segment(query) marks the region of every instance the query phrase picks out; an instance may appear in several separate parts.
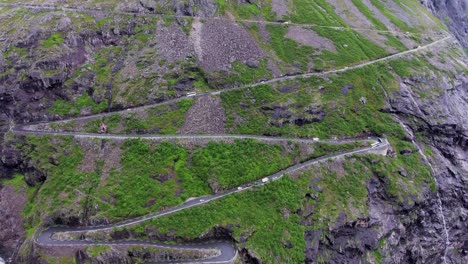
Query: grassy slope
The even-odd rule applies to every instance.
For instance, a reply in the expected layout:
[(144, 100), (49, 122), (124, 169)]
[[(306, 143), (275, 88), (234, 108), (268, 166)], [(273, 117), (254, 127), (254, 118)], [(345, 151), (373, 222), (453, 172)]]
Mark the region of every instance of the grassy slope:
[[(357, 148), (356, 144), (333, 145), (321, 144), (314, 145), (308, 152), (301, 151), (298, 145), (290, 143), (281, 144), (267, 144), (253, 140), (236, 140), (232, 143), (212, 142), (205, 146), (184, 147), (178, 144), (166, 142), (158, 143), (142, 140), (127, 140), (122, 144), (119, 166), (111, 168), (107, 176), (103, 176), (103, 168), (107, 162), (115, 162), (104, 156), (97, 156), (87, 164), (83, 164), (85, 155), (91, 155), (86, 149), (82, 149), (79, 142), (67, 137), (56, 138), (27, 136), (27, 144), (18, 146), (31, 160), (36, 167), (47, 173), (47, 180), (38, 189), (33, 202), (26, 208), (25, 213), (28, 219), (28, 228), (35, 227), (43, 221), (46, 215), (51, 215), (75, 216), (79, 219), (90, 217), (94, 219), (109, 219), (114, 221), (155, 212), (182, 203), (189, 198), (206, 195), (253, 181), (283, 169), (303, 160), (345, 150)], [(106, 141), (95, 140), (91, 148), (91, 152), (110, 144)], [(83, 166), (93, 168), (84, 171)], [(87, 209), (87, 217), (83, 214)]]
[[(384, 104), (384, 90), (396, 89), (397, 81), (386, 69), (386, 65), (379, 65), (351, 71), (325, 79), (319, 79), (315, 78), (295, 81), (288, 83), (278, 84), (278, 88), (285, 86), (295, 87), (295, 91), (288, 93), (282, 93), (274, 87), (266, 85), (250, 89), (229, 92), (222, 94), (222, 98), (228, 118), (227, 123), (230, 131), (234, 133), (284, 135), (329, 138), (336, 136), (351, 136), (367, 132), (385, 133), (385, 131), (395, 131), (395, 125), (391, 120), (390, 116), (379, 111)], [(267, 106), (271, 107), (276, 105), (286, 106), (297, 115), (302, 115), (311, 106), (319, 106), (325, 113), (324, 119), (320, 122), (314, 122), (301, 126), (290, 124), (279, 126), (272, 125), (273, 117), (261, 109)], [(345, 85), (353, 85), (346, 95), (341, 92)], [(368, 101), (364, 105), (360, 102), (360, 97), (365, 97)], [(240, 116), (243, 121), (236, 121), (236, 116)]]
[[(127, 228), (138, 237), (151, 236), (154, 229), (148, 227), (155, 227), (157, 232), (186, 239), (195, 239), (217, 225), (227, 226), (233, 229), (234, 238), (239, 241), (244, 237), (248, 238), (245, 246), (267, 263), (303, 263), (305, 244), (304, 238), (305, 222), (311, 223), (313, 229), (323, 229), (333, 224), (340, 213), (344, 211), (347, 221), (367, 216), (367, 194), (366, 181), (372, 177), (378, 177), (388, 182), (387, 191), (390, 196), (394, 196), (403, 203), (412, 203), (416, 200), (423, 198), (421, 193), (425, 185), (424, 181), (430, 182), (434, 186), (428, 167), (421, 164), (421, 157), (415, 153), (408, 157), (400, 156), (394, 159), (390, 159), (372, 155), (364, 157), (357, 156), (349, 159), (343, 164), (345, 172), (338, 172), (325, 165), (317, 166), (310, 171), (303, 173), (298, 179), (285, 178), (260, 188), (227, 197), (203, 206), (182, 211), (167, 217), (156, 219), (135, 227)], [(396, 170), (401, 166), (409, 170), (411, 176), (408, 180), (400, 176)], [(395, 139), (391, 142), (396, 144), (398, 150), (403, 144), (406, 148), (408, 143)], [(317, 199), (309, 199), (305, 197), (309, 193), (316, 195)], [(322, 191), (318, 192), (310, 185), (311, 181)], [(305, 216), (307, 210), (311, 210), (313, 214)], [(414, 195), (412, 199), (406, 200), (410, 195)], [(305, 214), (297, 214), (300, 210)]]

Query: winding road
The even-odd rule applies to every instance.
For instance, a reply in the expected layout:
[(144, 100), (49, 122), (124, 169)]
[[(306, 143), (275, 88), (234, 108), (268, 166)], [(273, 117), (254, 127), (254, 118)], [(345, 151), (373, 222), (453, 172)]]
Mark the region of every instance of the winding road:
[[(60, 240), (52, 238), (59, 233), (80, 233), (92, 231), (103, 231), (135, 225), (152, 219), (172, 214), (182, 210), (202, 205), (221, 198), (267, 184), (283, 177), (284, 175), (296, 172), (318, 163), (333, 159), (361, 153), (385, 153), (389, 145), (388, 141), (384, 139), (372, 137), (366, 139), (350, 140), (330, 140), (316, 141), (308, 139), (255, 136), (249, 135), (136, 135), (119, 135), (61, 132), (27, 131), (20, 128), (13, 128), (12, 133), (17, 134), (49, 135), (56, 136), (74, 136), (80, 138), (123, 139), (143, 138), (146, 139), (252, 139), (268, 141), (272, 142), (277, 141), (288, 141), (302, 143), (315, 143), (320, 142), (332, 144), (338, 144), (354, 142), (373, 142), (370, 146), (337, 154), (325, 156), (300, 163), (256, 181), (245, 184), (236, 188), (212, 195), (189, 200), (179, 206), (164, 211), (151, 214), (130, 220), (108, 225), (78, 228), (58, 227), (51, 227), (45, 230), (37, 237), (35, 241), (38, 245), (51, 247), (62, 246), (107, 245), (150, 246), (154, 247), (183, 250), (197, 250), (216, 249), (220, 253), (216, 256), (202, 261), (197, 259), (197, 263), (233, 263), (237, 255), (237, 250), (231, 242), (227, 241), (210, 241), (205, 243), (180, 245), (171, 245), (146, 241), (130, 240), (110, 242), (100, 242), (85, 240)], [(188, 262), (193, 262), (192, 259), (187, 261), (178, 261), (179, 263)]]
[(23, 8), (36, 10), (51, 11), (84, 12), (91, 13), (97, 13), (111, 15), (120, 15), (143, 16), (156, 16), (163, 17), (182, 18), (193, 19), (194, 17), (205, 20), (212, 20), (258, 24), (275, 25), (286, 25), (314, 28), (322, 28), (334, 30), (348, 30), (350, 29), (363, 32), (365, 31), (404, 36), (412, 35), (425, 36), (432, 36), (437, 35), (438, 32), (427, 33), (405, 32), (403, 33), (399, 31), (385, 30), (381, 30), (369, 28), (361, 28), (351, 27), (335, 26), (315, 24), (299, 23), (295, 23), (288, 21), (272, 21), (262, 20), (240, 19), (234, 19), (218, 16), (214, 16), (210, 17), (204, 16), (176, 15), (171, 14), (159, 13), (153, 11), (149, 11), (145, 8), (146, 11), (134, 10), (122, 11), (124, 10), (105, 10), (98, 7), (93, 9), (93, 8), (74, 7), (66, 4), (62, 6), (47, 4), (31, 4), (9, 3), (0, 3), (0, 7), (17, 8)]
[[(288, 75), (254, 83), (251, 84), (202, 93), (200, 93), (190, 96), (186, 95), (178, 98), (168, 100), (161, 102), (139, 106), (117, 111), (108, 112), (97, 114), (77, 117), (66, 120), (36, 122), (22, 125), (23, 132), (35, 130), (34, 128), (28, 130), (28, 126), (56, 123), (71, 121), (79, 121), (110, 116), (116, 114), (129, 113), (142, 110), (149, 109), (159, 106), (179, 102), (186, 99), (203, 97), (204, 96), (215, 96), (226, 92), (258, 87), (259, 86), (289, 80), (301, 79), (313, 77), (321, 77), (333, 74), (346, 72), (393, 59), (399, 58), (403, 56), (425, 50), (450, 40), (455, 39), (451, 36), (447, 36), (426, 45), (391, 55), (381, 58), (353, 65), (337, 69), (320, 72), (311, 72), (302, 74)], [(10, 131), (12, 130), (13, 126), (10, 126)]]
[[(300, 163), (259, 180), (248, 183), (233, 189), (209, 196), (202, 197), (187, 201), (183, 204), (164, 211), (155, 213), (138, 218), (108, 225), (78, 228), (60, 227), (51, 227), (41, 232), (34, 241), (39, 245), (52, 247), (69, 246), (98, 245), (138, 245), (185, 250), (199, 250), (214, 249), (220, 251), (217, 256), (203, 260), (197, 260), (198, 263), (232, 263), (237, 256), (237, 249), (230, 241), (209, 241), (205, 243), (186, 245), (172, 245), (133, 240), (108, 242), (101, 242), (85, 240), (63, 240), (55, 239), (54, 235), (61, 233), (67, 233), (71, 234), (92, 231), (102, 231), (134, 225), (156, 218), (175, 213), (182, 210), (205, 204), (218, 199), (264, 185), (279, 179), (286, 175), (325, 161), (360, 153), (375, 153), (384, 155), (389, 145), (387, 139), (375, 138), (357, 140), (336, 140), (318, 141), (331, 144), (338, 144), (361, 141), (370, 141), (371, 145), (359, 149), (321, 157)], [(177, 139), (207, 139), (211, 140), (222, 139), (253, 139), (272, 142), (287, 141), (303, 143), (317, 143), (317, 141), (308, 139), (272, 137), (245, 135), (230, 135), (226, 134), (216, 135), (125, 135), (97, 134), (77, 132), (59, 132), (38, 130), (36, 126), (41, 124), (45, 125), (57, 122), (75, 121), (103, 117), (114, 114), (150, 108), (160, 105), (179, 101), (189, 97), (185, 96), (160, 103), (147, 105), (125, 110), (80, 117), (52, 122), (43, 122), (19, 125), (11, 124), (10, 132), (17, 135), (30, 135), (73, 136), (79, 138), (124, 139), (140, 138), (156, 140)], [(450, 35), (424, 46), (378, 59), (338, 69), (321, 72), (308, 73), (289, 76), (284, 76), (243, 86), (199, 94), (191, 97), (215, 95), (228, 91), (247, 88), (251, 88), (281, 81), (340, 73), (396, 58), (426, 49), (451, 39)], [(6, 5), (0, 3), (0, 7)]]
[[(130, 240), (110, 242), (98, 242), (87, 240), (59, 240), (53, 238), (56, 233), (80, 233), (92, 231), (106, 231), (116, 228), (120, 228), (138, 224), (156, 218), (172, 214), (182, 210), (202, 205), (221, 198), (273, 182), (283, 177), (284, 175), (296, 172), (318, 163), (333, 159), (361, 153), (367, 153), (377, 151), (381, 152), (386, 150), (389, 145), (387, 139), (375, 138), (369, 138), (363, 141), (369, 141), (374, 143), (370, 146), (359, 149), (322, 157), (301, 163), (295, 165), (259, 180), (228, 190), (224, 192), (187, 201), (181, 205), (164, 211), (151, 214), (143, 217), (109, 225), (78, 228), (58, 227), (52, 227), (45, 230), (36, 238), (35, 242), (40, 245), (45, 246), (68, 246), (99, 245), (120, 245), (143, 246), (152, 246), (160, 248), (187, 250), (217, 249), (220, 253), (218, 256), (198, 262), (205, 263), (231, 263), (237, 257), (237, 251), (234, 245), (228, 241), (211, 241), (204, 243), (180, 245), (173, 245), (135, 240)], [(282, 140), (307, 142), (315, 142), (317, 141), (308, 140), (277, 138), (267, 140)], [(183, 136), (183, 138), (189, 138), (192, 136)], [(339, 141), (333, 141), (333, 143), (339, 144)], [(175, 138), (172, 136), (167, 136), (167, 138)], [(225, 135), (226, 139), (231, 136)], [(88, 136), (94, 138), (93, 134)], [(132, 135), (127, 138), (134, 138)], [(76, 135), (80, 137), (85, 135)], [(157, 136), (160, 138), (165, 136)], [(347, 140), (343, 142), (351, 142)]]

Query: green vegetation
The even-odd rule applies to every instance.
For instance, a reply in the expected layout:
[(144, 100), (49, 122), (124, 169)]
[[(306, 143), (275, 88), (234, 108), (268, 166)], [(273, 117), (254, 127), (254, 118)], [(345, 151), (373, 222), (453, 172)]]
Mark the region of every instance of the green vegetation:
[(382, 255), (380, 251), (381, 250), (376, 249), (378, 250), (373, 250), (372, 253), (374, 257), (375, 261), (376, 264), (382, 264)]
[(10, 186), (14, 188), (15, 192), (20, 194), (24, 193), (26, 196), (26, 203), (23, 209), (22, 215), (27, 220), (23, 224), (25, 229), (27, 238), (31, 238), (36, 230), (36, 223), (31, 221), (32, 214), (36, 203), (34, 198), (38, 189), (37, 187), (32, 187), (28, 185), (25, 181), (24, 176), (16, 173), (12, 179), (4, 180), (0, 182), (2, 186)]
[(426, 59), (422, 58), (418, 58), (416, 59), (399, 59), (393, 60), (389, 62), (390, 65), (393, 69), (399, 76), (404, 78), (408, 78), (414, 75), (415, 72), (419, 72), (430, 65)]
[(50, 48), (54, 46), (63, 44), (64, 39), (62, 33), (58, 32), (57, 33), (53, 33), (50, 37), (43, 42), (43, 47), (46, 48)]
[[(165, 75), (164, 77), (167, 81), (168, 88), (169, 92), (175, 92), (172, 87), (176, 84), (181, 81), (186, 81), (188, 77), (192, 81), (195, 87), (198, 91), (206, 91), (211, 90), (207, 83), (205, 73), (201, 67), (197, 65), (197, 61), (193, 58), (186, 58), (183, 62), (179, 62), (175, 65), (169, 65), (168, 68), (172, 66), (176, 66), (180, 68), (180, 72), (173, 71), (170, 73)], [(184, 74), (180, 74), (181, 71)]]
[[(372, 22), (376, 29), (386, 31), (390, 30), (380, 21), (380, 20), (375, 17), (373, 13), (369, 8), (369, 7), (362, 2), (362, 0), (352, 0), (353, 4), (358, 8), (361, 13), (365, 15), (367, 19)], [(386, 34), (387, 40), (386, 44), (390, 46), (394, 47), (401, 51), (405, 50), (406, 48), (402, 42), (396, 37), (392, 35), (388, 34), (387, 36)]]
[[(288, 63), (295, 62), (301, 64), (303, 68), (312, 62), (316, 70), (330, 69), (336, 67), (345, 66), (362, 61), (368, 60), (385, 56), (387, 53), (384, 48), (380, 47), (349, 27), (334, 11), (333, 7), (324, 0), (294, 0), (294, 11), (289, 19), (295, 23), (312, 24), (323, 26), (335, 26), (340, 28), (335, 29), (320, 27), (310, 28), (323, 37), (332, 41), (337, 49), (336, 52), (324, 50), (317, 54), (314, 54), (314, 49), (310, 47), (302, 46), (289, 39), (284, 37), (286, 31), (284, 26), (276, 26), (270, 25), (267, 27), (270, 33), (271, 39), (271, 47), (282, 60)], [(392, 44), (396, 44), (396, 41), (392, 39)]]
[[(114, 114), (101, 118), (86, 120), (82, 128), (82, 132), (95, 133), (99, 132), (101, 122), (107, 126), (107, 133), (113, 134), (136, 133), (171, 134), (175, 134), (179, 128), (183, 125), (185, 118), (185, 113), (189, 110), (193, 103), (192, 99), (185, 99), (176, 103), (161, 105), (135, 113), (128, 112), (119, 114)], [(75, 113), (78, 108), (58, 100), (50, 112), (60, 114), (71, 113)], [(54, 123), (50, 125), (52, 129), (70, 131), (78, 131), (79, 127), (76, 122), (63, 122), (58, 124)], [(93, 113), (99, 112), (94, 108)]]
[[(390, 195), (397, 193), (407, 198), (401, 203), (405, 203), (409, 200), (419, 200), (424, 199), (421, 190), (426, 184), (418, 180), (419, 174), (428, 182), (433, 181), (426, 166), (407, 161), (407, 158), (417, 160), (421, 158), (416, 152), (407, 157), (385, 158), (376, 155), (354, 156), (343, 161), (338, 161), (322, 165), (316, 165), (310, 170), (293, 179), (286, 177), (264, 186), (240, 193), (231, 195), (202, 206), (189, 209), (167, 216), (151, 220), (138, 226), (126, 228), (139, 237), (155, 236), (154, 226), (158, 233), (192, 240), (216, 226), (231, 226), (235, 240), (247, 236), (246, 246), (267, 263), (298, 263), (303, 261), (304, 257), (305, 243), (304, 238), (305, 224), (310, 224), (315, 229), (323, 229), (326, 233), (327, 226), (332, 226), (340, 214), (344, 213), (347, 222), (367, 215), (367, 193), (366, 182), (374, 175), (383, 178), (383, 182), (389, 181), (400, 183), (400, 189), (396, 190), (391, 189), (391, 183), (386, 187)], [(404, 166), (409, 172), (407, 181), (394, 169), (399, 166)], [(408, 143), (395, 138), (391, 143), (407, 145)], [(302, 214), (298, 214), (299, 209), (304, 210)], [(312, 199), (307, 197), (316, 197)]]
[(95, 182), (97, 178), (97, 174), (93, 172), (81, 172), (78, 168), (83, 157), (83, 152), (70, 137), (53, 138), (45, 136), (38, 137), (34, 136), (28, 136), (26, 142), (22, 143), (17, 146), (27, 157), (31, 159), (31, 163), (47, 175), (47, 180), (40, 186), (28, 189), (28, 203), (23, 213), (25, 219), (24, 223), (29, 235), (31, 235), (45, 217), (53, 214), (52, 210), (65, 212), (66, 211), (71, 215), (79, 213), (83, 200), (83, 192), (86, 192)]
[(12, 186), (15, 190), (17, 192), (21, 191), (23, 188), (28, 187), (24, 179), (23, 175), (17, 174), (15, 174), (13, 178), (1, 181), (2, 185), (8, 186)]
[(40, 255), (40, 257), (48, 263), (55, 264), (55, 263), (66, 264), (76, 264), (75, 258), (72, 256), (67, 256), (57, 257), (46, 255), (45, 253)]
[[(391, 116), (380, 111), (385, 102), (384, 90), (397, 89), (397, 82), (383, 64), (376, 66), (371, 66), (346, 72), (326, 79), (311, 78), (304, 80), (296, 80), (292, 82), (286, 82), (277, 87), (264, 85), (249, 89), (226, 92), (221, 95), (227, 116), (226, 124), (231, 133), (280, 135), (327, 138), (359, 135), (366, 132), (397, 134), (402, 134), (402, 129), (392, 120)], [(277, 107), (285, 108), (291, 113), (291, 117), (287, 119), (275, 116), (273, 111), (268, 110)], [(291, 87), (292, 92), (281, 92), (279, 88), (284, 86)], [(295, 124), (295, 117), (312, 121)], [(365, 97), (367, 102), (363, 105), (360, 101), (361, 97)], [(315, 121), (320, 115), (324, 115), (322, 121)], [(342, 89), (350, 86), (346, 89), (346, 96)]]
[(92, 133), (96, 133), (100, 131), (100, 126), (101, 122), (105, 124), (107, 127), (107, 133), (113, 133), (117, 128), (121, 121), (121, 116), (118, 114), (113, 114), (100, 119), (96, 119), (89, 122), (85, 124), (84, 129), (85, 132)]
[(387, 41), (384, 43), (390, 46), (395, 48), (401, 52), (407, 50), (407, 49), (402, 42), (401, 42), (399, 36), (387, 35)]
[(50, 126), (53, 130), (60, 131), (72, 131), (76, 130), (77, 123), (75, 122), (59, 122), (57, 123), (51, 123)]
[(353, 4), (357, 7), (362, 14), (364, 14), (367, 19), (372, 22), (376, 29), (381, 30), (388, 30), (388, 29), (380, 20), (375, 17), (373, 13), (369, 8), (369, 7), (362, 2), (362, 0), (352, 0)]
[(359, 62), (383, 57), (387, 55), (386, 50), (372, 42), (363, 36), (361, 34), (350, 29), (334, 30), (323, 28), (315, 28), (314, 30), (320, 35), (333, 41), (337, 49), (337, 52), (333, 52), (326, 50), (323, 51), (314, 62), (317, 69), (330, 69), (334, 67), (347, 66)]
[[(142, 140), (127, 140), (122, 148), (120, 170), (111, 170), (109, 175), (97, 189), (95, 197), (101, 212), (97, 217), (105, 216), (111, 219), (119, 219), (153, 212), (183, 203), (187, 198), (201, 196), (238, 186), (253, 181), (291, 166), (298, 161), (331, 153), (338, 150), (355, 148), (356, 144), (348, 144), (343, 146), (322, 144), (317, 147), (317, 154), (313, 152), (305, 156), (295, 144), (282, 145), (261, 143), (253, 140), (236, 140), (232, 143), (211, 142), (205, 147), (200, 146), (191, 151), (176, 144), (165, 142), (155, 145)], [(316, 151), (313, 145), (312, 151)]]
[[(426, 28), (433, 31), (435, 24), (440, 30), (444, 31), (448, 28), (438, 19), (426, 8), (420, 2), (416, 0), (392, 0), (396, 3), (404, 10), (409, 14), (413, 15), (416, 14), (416, 16), (411, 16), (420, 22), (420, 27)], [(418, 30), (420, 31), (423, 29), (419, 28)]]
[(272, 21), (276, 20), (276, 15), (272, 11), (271, 2), (263, 0), (258, 1), (254, 2), (243, 3), (233, 0), (216, 0), (217, 8), (217, 13), (224, 15), (227, 10), (232, 14), (235, 14), (238, 18), (243, 19), (256, 18), (260, 16), (265, 20)]
[[(159, 233), (171, 233), (182, 237), (191, 238), (197, 237), (212, 227), (219, 225), (233, 224), (234, 237), (238, 239), (242, 234), (250, 237), (246, 244), (247, 247), (258, 255), (267, 263), (298, 263), (304, 260), (304, 253), (305, 243), (303, 238), (305, 227), (299, 223), (300, 216), (291, 212), (300, 207), (303, 198), (299, 184), (288, 178), (284, 178), (252, 191), (247, 191), (240, 194), (236, 194), (211, 202), (204, 206), (186, 210), (167, 217), (156, 219), (142, 225), (132, 228), (134, 232), (142, 236), (148, 233), (145, 226), (158, 226)], [(291, 243), (292, 247), (284, 247), (285, 243)], [(288, 211), (289, 217), (282, 217)]]
[(336, 153), (340, 153), (365, 147), (369, 146), (369, 142), (354, 142), (350, 143), (334, 144), (323, 143), (319, 142), (314, 144), (314, 151), (309, 155), (305, 158), (302, 160), (304, 161), (324, 156), (332, 155)]
[(334, 11), (333, 7), (324, 0), (293, 0), (292, 10), (290, 20), (296, 23), (309, 24), (323, 25), (330, 26), (346, 26), (346, 24)]
[(409, 26), (395, 15), (379, 0), (370, 0), (373, 5), (378, 8), (380, 12), (384, 15), (396, 26), (401, 30), (404, 32), (415, 32), (415, 29), (414, 29)]
[(261, 60), (258, 68), (250, 67), (236, 60), (232, 65), (232, 70), (227, 74), (221, 71), (216, 71), (212, 73), (208, 74), (207, 81), (208, 79), (209, 86), (218, 89), (224, 88), (227, 86), (236, 86), (245, 85), (253, 83), (258, 82), (262, 79), (266, 80), (271, 78), (272, 76), (270, 72), (267, 67), (267, 60)]
[(86, 249), (87, 254), (91, 257), (97, 257), (103, 253), (108, 251), (110, 250), (110, 246), (104, 245), (100, 246), (88, 246)]
[(285, 62), (292, 64), (297, 63), (301, 65), (303, 70), (307, 70), (308, 63), (309, 63), (315, 50), (311, 47), (305, 46), (300, 45), (294, 41), (285, 37), (287, 31), (287, 27), (281, 26), (268, 25), (267, 28), (270, 34), (271, 47), (275, 50), (277, 56)]
[(162, 143), (153, 147), (141, 140), (129, 140), (122, 146), (121, 165), (121, 170), (111, 170), (109, 176), (97, 190), (95, 198), (100, 210), (100, 214), (115, 220), (145, 214), (183, 203), (187, 198), (209, 194), (206, 184), (193, 175), (187, 167), (188, 154), (187, 150), (178, 145), (167, 143)]
[[(411, 142), (403, 141), (393, 137), (388, 139), (397, 153), (404, 149), (409, 149), (413, 151), (412, 155), (404, 156), (405, 157), (399, 156), (395, 159), (378, 163), (374, 168), (375, 172), (379, 177), (388, 179), (389, 180), (387, 188), (388, 193), (398, 198), (399, 202), (414, 203), (413, 199), (405, 200), (409, 194), (420, 197), (424, 191), (423, 187), (427, 187), (434, 193), (437, 189), (436, 182), (432, 176), (429, 167), (427, 166), (415, 147)], [(405, 177), (399, 174), (405, 174), (408, 176)]]
[(93, 65), (93, 69), (96, 74), (95, 79), (97, 83), (101, 85), (109, 83), (112, 77), (111, 74), (111, 68), (115, 62), (116, 57), (122, 52), (122, 47), (107, 47), (99, 50), (95, 57), (95, 64)]
[(298, 156), (298, 149), (292, 146), (297, 151), (286, 154), (283, 154), (284, 146), (278, 145), (271, 145), (258, 142), (251, 140), (236, 140), (234, 144), (229, 144), (210, 142), (207, 147), (202, 148), (195, 151), (192, 158), (192, 172), (205, 182), (209, 183), (211, 188), (215, 190), (232, 188), (248, 182), (256, 180), (263, 175), (267, 175), (272, 174), (293, 164), (293, 160)]
[(84, 93), (73, 102), (60, 99), (55, 101), (51, 108), (49, 108), (49, 113), (54, 114), (65, 116), (78, 116), (83, 109), (88, 109), (93, 113), (99, 113), (103, 111), (107, 108), (107, 101), (103, 101), (98, 103), (94, 101), (92, 97), (91, 97), (86, 93)]
[[(170, 142), (154, 143), (143, 140), (127, 140), (121, 147), (109, 145), (106, 140), (96, 140), (93, 144), (102, 148), (108, 144), (109, 151), (116, 152), (115, 147), (121, 148), (120, 157), (104, 157), (84, 162), (84, 158), (94, 147), (87, 150), (80, 147), (80, 142), (68, 137), (53, 138), (47, 137), (27, 137), (27, 143), (18, 146), (40, 170), (47, 174), (47, 179), (36, 194), (36, 188), (31, 188), (31, 194), (34, 198), (25, 210), (29, 230), (33, 231), (42, 220), (43, 216), (59, 212), (66, 212), (71, 216), (79, 214), (84, 206), (100, 210), (90, 209), (88, 215), (94, 219), (104, 219), (117, 220), (146, 214), (183, 203), (190, 197), (197, 197), (210, 194), (214, 191), (230, 188), (253, 181), (286, 168), (302, 160), (327, 154), (339, 150), (356, 148), (357, 144), (347, 144), (342, 146), (321, 144), (311, 146), (308, 151), (301, 150), (298, 145), (284, 142), (284, 145), (262, 143), (252, 140), (236, 140), (232, 143), (211, 142), (206, 146), (195, 146), (192, 150)], [(19, 176), (7, 183), (17, 186), (21, 184), (22, 177)], [(119, 164), (109, 168), (107, 164), (115, 164)]]
[(26, 48), (23, 48), (14, 46), (10, 46), (7, 51), (3, 52), (3, 56), (6, 58), (7, 58), (13, 55), (22, 57), (27, 56), (28, 53)]
[[(139, 24), (135, 27), (135, 31), (136, 33), (134, 37), (137, 41), (141, 42), (142, 46), (140, 47), (143, 47), (148, 43), (150, 39), (154, 38), (154, 33), (156, 29), (156, 26), (157, 22), (156, 18), (150, 18), (152, 21), (152, 23)], [(164, 21), (166, 22), (166, 16)]]
[(184, 122), (185, 113), (187, 112), (192, 105), (193, 101), (190, 99), (185, 99), (173, 105), (163, 105), (152, 108), (147, 111), (147, 118), (140, 118), (133, 114), (127, 115), (124, 120), (124, 128), (126, 133), (139, 133), (146, 132), (162, 134), (175, 134)]

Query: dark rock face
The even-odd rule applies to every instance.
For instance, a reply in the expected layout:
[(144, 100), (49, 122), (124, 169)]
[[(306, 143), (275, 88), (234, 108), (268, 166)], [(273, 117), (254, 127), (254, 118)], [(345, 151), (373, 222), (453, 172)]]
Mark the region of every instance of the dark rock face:
[(5, 166), (9, 168), (16, 168), (21, 164), (22, 160), (20, 152), (16, 149), (15, 148), (5, 147), (0, 153), (1, 153), (0, 156), (1, 161), (4, 165)]
[(141, 6), (151, 12), (161, 12), (162, 9), (168, 6), (178, 15), (183, 16), (189, 16), (210, 17), (214, 16), (217, 6), (212, 1), (208, 0), (191, 0), (189, 1), (171, 0), (156, 1), (152, 0), (139, 0)]
[[(449, 241), (446, 246), (446, 238), (438, 199), (434, 193), (428, 193), (427, 198), (421, 204), (415, 205), (412, 210), (402, 211), (401, 215), (414, 213), (415, 218), (409, 225), (404, 223), (405, 231), (405, 236), (400, 235), (400, 241), (394, 248), (395, 255), (401, 254), (400, 259), (405, 262), (417, 262), (440, 263), (443, 251), (447, 252), (447, 263), (465, 263), (468, 259), (464, 246), (467, 239), (468, 194), (465, 186), (468, 179), (468, 150), (466, 143), (468, 132), (468, 111), (466, 104), (468, 97), (468, 77), (462, 73), (454, 76), (455, 82), (436, 77), (432, 74), (423, 74), (414, 76), (409, 80), (402, 80), (399, 92), (394, 94), (390, 102), (390, 108), (385, 110), (395, 113), (408, 126), (411, 133), (418, 132), (424, 135), (420, 142), (432, 147), (434, 154), (429, 160), (433, 167), (438, 184), (442, 210), (446, 220)], [(417, 95), (417, 91), (429, 93), (430, 88), (438, 84), (443, 90), (442, 94), (433, 97), (429, 100), (425, 100)]]
[[(4, 146), (0, 145), (0, 179), (3, 178), (9, 178), (13, 176), (14, 171), (15, 171), (20, 168), (23, 162), (23, 158), (21, 154), (15, 147), (8, 145)], [(0, 133), (0, 137), (4, 135)], [(1, 144), (1, 139), (0, 142)]]
[(464, 0), (427, 0), (423, 2), (441, 21), (445, 22), (450, 29), (457, 37), (460, 42), (465, 48), (468, 47), (468, 1)]
[(322, 106), (313, 104), (308, 106), (300, 113), (295, 113), (290, 109), (286, 106), (279, 105), (267, 106), (261, 108), (262, 112), (269, 116), (270, 116), (270, 123), (278, 127), (281, 127), (288, 124), (294, 124), (298, 126), (303, 126), (312, 123), (316, 122), (320, 122), (324, 118), (326, 114)]
[(241, 258), (243, 263), (248, 264), (261, 264), (262, 262), (257, 258), (250, 253), (247, 249), (243, 248), (244, 249), (241, 249), (239, 254)]
[(0, 256), (11, 256), (15, 250), (15, 248), (21, 244), (25, 233), (24, 228), (21, 221), (17, 219), (21, 219), (22, 211), (26, 203), (27, 198), (25, 193), (19, 193), (15, 191), (15, 189), (9, 186), (5, 187), (0, 186), (0, 242)]
[(26, 182), (31, 186), (34, 186), (43, 182), (47, 179), (47, 174), (41, 170), (36, 168), (34, 164), (29, 161), (25, 162), (21, 168), (24, 174)]
[(205, 234), (202, 238), (202, 240), (221, 239), (226, 239), (231, 240), (233, 236), (232, 226), (228, 225), (230, 226), (223, 227), (225, 226), (219, 226), (215, 227)]
[[(310, 230), (305, 233), (306, 245), (306, 263), (316, 263), (326, 258), (328, 263), (362, 263), (364, 259), (369, 260), (370, 253), (379, 250), (382, 254), (383, 263), (444, 263), (444, 254), (446, 263), (468, 263), (467, 247), (468, 233), (468, 193), (466, 186), (468, 179), (468, 149), (467, 145), (468, 131), (468, 77), (462, 72), (453, 71), (451, 78), (442, 78), (434, 72), (419, 73), (400, 81), (400, 89), (387, 97), (388, 104), (383, 111), (392, 113), (408, 127), (408, 137), (413, 138), (416, 132), (421, 136), (415, 141), (432, 149), (433, 153), (428, 159), (432, 166), (438, 185), (438, 194), (427, 189), (423, 195), (423, 199), (414, 199), (411, 203), (401, 202), (390, 196), (387, 191), (387, 183), (382, 179), (376, 177), (369, 180), (367, 185), (369, 214), (368, 218), (352, 222), (344, 221), (345, 217), (338, 218), (338, 223), (327, 230)], [(404, 156), (417, 150), (408, 147), (395, 154)], [(397, 172), (404, 177), (409, 177), (408, 172), (400, 168)], [(441, 87), (440, 91), (434, 92), (430, 87)], [(447, 228), (448, 242), (445, 228), (445, 224)], [(384, 245), (380, 245), (380, 241), (385, 241)]]
[(343, 86), (341, 90), (341, 92), (343, 95), (347, 95), (349, 90), (353, 88), (353, 85), (352, 84), (348, 84), (348, 85)]

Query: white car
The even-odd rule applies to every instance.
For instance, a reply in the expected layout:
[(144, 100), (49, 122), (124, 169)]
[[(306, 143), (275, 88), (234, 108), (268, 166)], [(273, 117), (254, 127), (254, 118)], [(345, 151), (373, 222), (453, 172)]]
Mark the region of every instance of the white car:
[(186, 96), (188, 97), (192, 97), (196, 95), (196, 93), (194, 92), (189, 92), (189, 94), (188, 92)]
[(206, 200), (204, 199), (200, 199), (200, 202), (204, 202)]
[(241, 187), (236, 188), (239, 190), (240, 190), (244, 189)]

